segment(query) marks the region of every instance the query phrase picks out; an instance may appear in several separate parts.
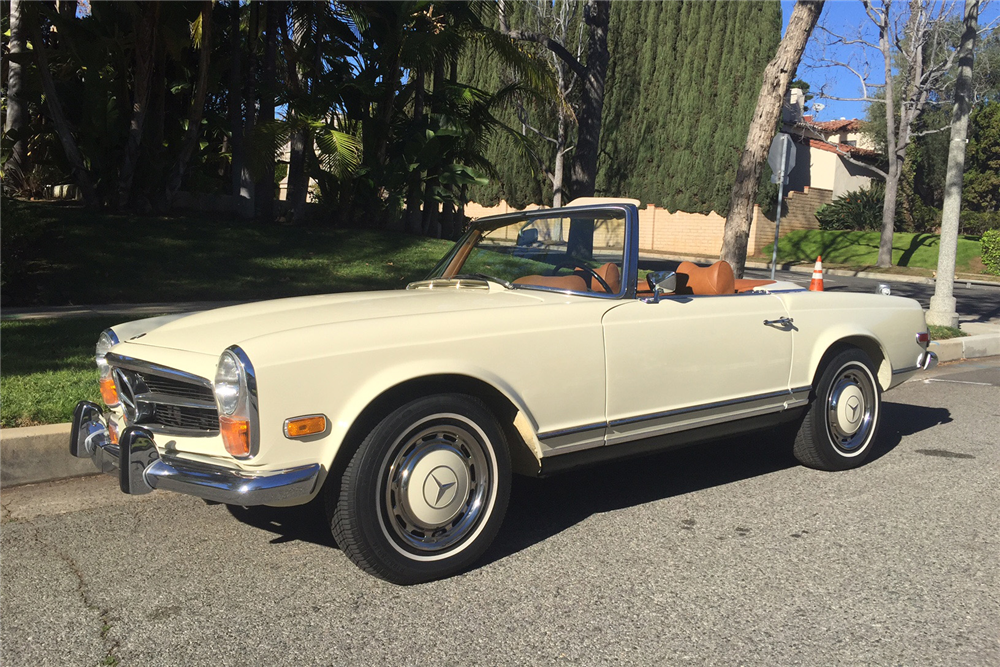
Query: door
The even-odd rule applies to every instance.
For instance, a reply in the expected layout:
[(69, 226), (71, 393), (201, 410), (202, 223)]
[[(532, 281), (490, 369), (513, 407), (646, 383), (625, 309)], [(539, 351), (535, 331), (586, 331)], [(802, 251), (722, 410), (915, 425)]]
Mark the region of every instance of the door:
[(789, 386), (793, 325), (779, 322), (764, 324), (788, 316), (779, 297), (762, 293), (716, 296), (671, 296), (654, 303), (641, 300), (629, 301), (609, 311), (604, 319), (607, 372), (607, 444), (615, 444), (783, 410), (790, 399)]

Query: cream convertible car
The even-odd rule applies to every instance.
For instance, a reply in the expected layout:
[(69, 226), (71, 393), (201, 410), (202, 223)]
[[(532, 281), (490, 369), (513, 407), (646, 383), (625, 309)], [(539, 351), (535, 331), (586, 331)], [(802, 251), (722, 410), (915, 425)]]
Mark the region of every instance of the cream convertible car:
[(162, 488), (237, 506), (303, 504), (319, 497), (326, 503), (335, 540), (359, 567), (395, 583), (415, 583), (449, 575), (470, 565), (489, 547), (504, 517), (513, 473), (537, 475), (755, 430), (798, 424), (794, 453), (805, 465), (832, 471), (858, 466), (869, 456), (881, 416), (880, 395), (933, 362), (922, 311), (914, 300), (873, 294), (808, 292), (791, 283), (736, 280), (725, 262), (704, 269), (683, 263), (676, 273), (646, 271), (639, 251), (641, 235), (635, 204), (607, 202), (480, 219), (426, 279), (396, 291), (307, 296), (125, 323), (101, 333), (96, 350), (104, 408), (86, 401), (77, 405), (71, 438), (72, 453), (118, 475), (122, 492), (138, 495)]

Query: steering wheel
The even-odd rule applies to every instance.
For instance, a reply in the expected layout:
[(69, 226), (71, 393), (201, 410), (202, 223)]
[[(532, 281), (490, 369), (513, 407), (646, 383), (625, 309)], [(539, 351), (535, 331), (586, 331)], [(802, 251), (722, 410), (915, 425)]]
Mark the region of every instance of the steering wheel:
[(561, 268), (568, 268), (581, 269), (587, 273), (601, 285), (607, 294), (613, 294), (614, 292), (608, 283), (596, 271), (586, 264), (581, 261), (571, 257), (567, 257), (555, 265), (548, 275), (555, 276)]

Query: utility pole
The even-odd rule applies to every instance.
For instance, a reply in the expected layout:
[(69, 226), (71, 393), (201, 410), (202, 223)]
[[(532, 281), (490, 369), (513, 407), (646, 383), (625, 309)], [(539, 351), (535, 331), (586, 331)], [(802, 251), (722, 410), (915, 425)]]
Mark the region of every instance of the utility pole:
[(931, 299), (926, 318), (928, 324), (957, 327), (959, 322), (953, 292), (958, 232), (970, 110), (972, 101), (972, 79), (975, 40), (978, 28), (978, 17), (980, 0), (965, 0), (964, 27), (959, 48), (958, 69), (951, 126), (951, 135), (942, 214), (942, 225), (934, 295)]

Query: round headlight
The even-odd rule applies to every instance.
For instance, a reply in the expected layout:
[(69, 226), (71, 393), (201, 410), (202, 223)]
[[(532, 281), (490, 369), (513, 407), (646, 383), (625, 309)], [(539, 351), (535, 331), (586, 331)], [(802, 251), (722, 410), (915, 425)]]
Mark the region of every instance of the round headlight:
[(239, 405), (242, 369), (238, 360), (232, 352), (228, 350), (221, 355), (217, 369), (215, 380), (215, 394), (221, 410), (224, 414), (229, 415), (233, 414)]
[(95, 359), (101, 377), (107, 377), (110, 372), (110, 368), (105, 358), (112, 346), (118, 342), (117, 337), (109, 330), (105, 330), (100, 336), (97, 342), (95, 350)]

